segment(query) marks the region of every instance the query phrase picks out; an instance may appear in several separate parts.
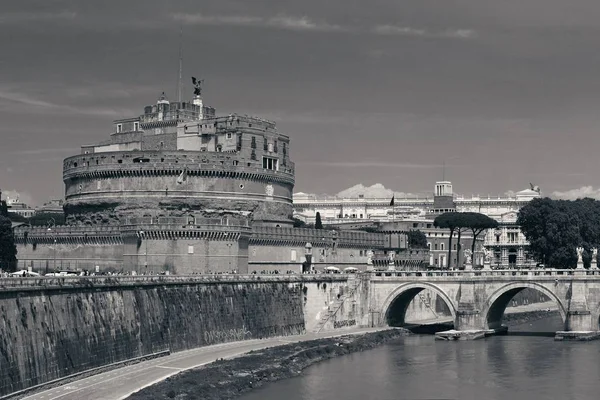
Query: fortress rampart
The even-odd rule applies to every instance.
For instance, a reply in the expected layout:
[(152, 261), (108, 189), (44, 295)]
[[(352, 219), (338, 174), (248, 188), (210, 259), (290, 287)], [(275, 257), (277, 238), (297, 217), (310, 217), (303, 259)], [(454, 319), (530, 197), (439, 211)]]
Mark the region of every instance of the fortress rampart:
[(289, 225), (292, 213), (292, 192), (294, 183), (293, 162), (277, 170), (264, 169), (235, 153), (216, 153), (181, 151), (163, 152), (151, 152), (133, 151), (129, 152), (112, 152), (82, 155), (67, 158), (64, 163), (64, 179), (66, 190), (66, 201), (65, 208), (68, 223), (116, 223), (125, 217), (142, 216), (179, 215), (190, 210), (200, 212), (206, 216), (229, 212), (248, 215), (253, 220), (268, 221)]

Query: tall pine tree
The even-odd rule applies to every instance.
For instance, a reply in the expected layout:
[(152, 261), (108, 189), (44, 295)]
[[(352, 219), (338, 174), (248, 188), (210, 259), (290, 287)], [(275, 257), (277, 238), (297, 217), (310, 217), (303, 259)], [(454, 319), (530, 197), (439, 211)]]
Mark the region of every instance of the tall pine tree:
[(321, 216), (319, 212), (317, 212), (316, 215), (315, 225), (315, 229), (323, 229), (322, 221), (321, 220)]

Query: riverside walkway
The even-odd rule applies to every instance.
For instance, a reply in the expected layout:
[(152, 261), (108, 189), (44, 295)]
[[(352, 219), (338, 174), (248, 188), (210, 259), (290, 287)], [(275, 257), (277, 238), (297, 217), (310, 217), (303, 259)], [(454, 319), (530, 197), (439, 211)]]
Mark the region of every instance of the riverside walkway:
[(233, 358), (249, 352), (290, 343), (347, 335), (356, 335), (383, 330), (388, 328), (365, 328), (344, 330), (333, 332), (316, 333), (227, 343), (193, 349), (119, 368), (63, 384), (59, 386), (20, 398), (24, 400), (121, 400), (142, 389), (162, 381), (180, 372), (205, 365), (221, 358)]

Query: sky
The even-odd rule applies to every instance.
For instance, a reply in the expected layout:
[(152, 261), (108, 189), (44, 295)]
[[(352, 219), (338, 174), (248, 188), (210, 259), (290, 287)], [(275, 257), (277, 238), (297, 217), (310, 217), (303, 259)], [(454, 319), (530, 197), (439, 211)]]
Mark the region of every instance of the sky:
[(154, 103), (162, 90), (175, 99), (178, 70), (179, 32), (183, 29), (185, 96), (192, 98), (190, 75), (204, 78), (204, 102), (215, 107), (218, 114), (251, 114), (276, 121), (279, 130), (291, 137), (290, 155), (296, 166), (296, 191), (334, 194), (357, 184), (369, 186), (379, 183), (395, 192), (432, 193), (435, 180), (451, 179), (456, 193), (494, 195), (528, 188), (530, 182), (540, 186), (543, 194), (571, 198), (582, 196), (599, 197), (600, 143), (600, 3), (596, 0), (253, 0), (129, 0), (90, 2), (75, 0), (22, 0), (1, 5), (0, 31), (0, 188), (38, 204), (64, 195), (61, 159), (79, 152), (79, 146), (105, 140), (111, 132), (112, 120), (142, 114), (143, 106)]

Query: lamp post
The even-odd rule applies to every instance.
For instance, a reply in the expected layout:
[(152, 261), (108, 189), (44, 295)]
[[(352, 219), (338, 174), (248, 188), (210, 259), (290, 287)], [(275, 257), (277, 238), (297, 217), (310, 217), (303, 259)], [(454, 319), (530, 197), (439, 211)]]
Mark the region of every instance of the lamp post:
[[(55, 227), (56, 223), (54, 218), (50, 218), (49, 225), (47, 231), (53, 233), (53, 245), (54, 243), (53, 250), (53, 268), (55, 274), (56, 272), (56, 247), (57, 243), (56, 232), (52, 230), (52, 227)], [(46, 264), (46, 275), (48, 272), (48, 267)]]

